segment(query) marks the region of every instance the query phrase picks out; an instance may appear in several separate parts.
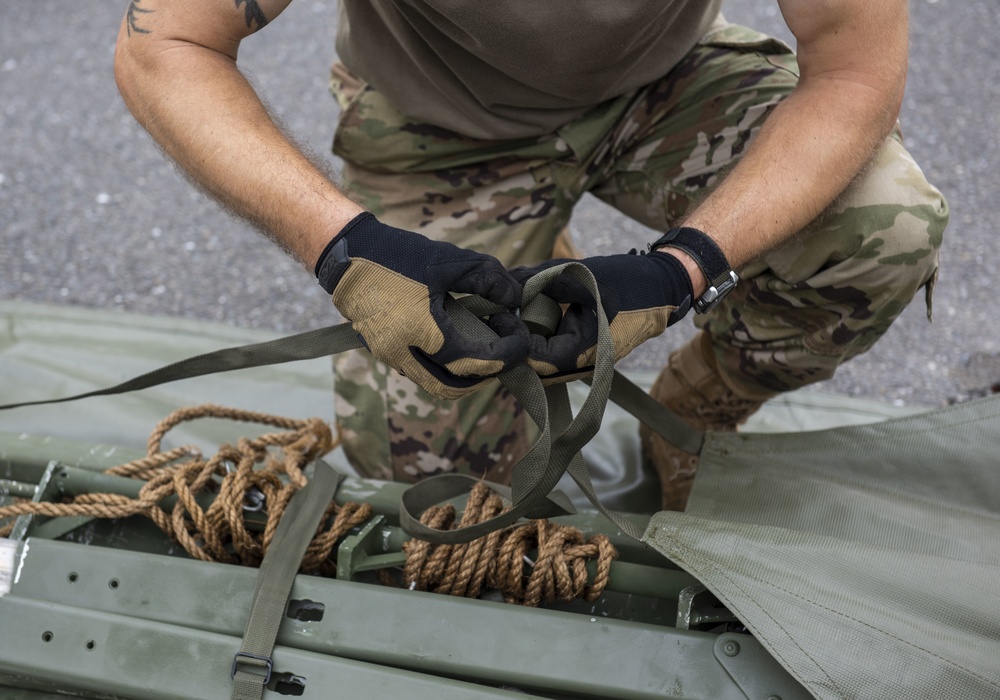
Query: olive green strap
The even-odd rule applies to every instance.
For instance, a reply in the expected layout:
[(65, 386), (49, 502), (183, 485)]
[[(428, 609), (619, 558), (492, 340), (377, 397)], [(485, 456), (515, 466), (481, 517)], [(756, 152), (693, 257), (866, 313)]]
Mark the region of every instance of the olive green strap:
[[(589, 472), (583, 460), (582, 455), (578, 452), (573, 457), (567, 467), (567, 472), (575, 482), (594, 507), (617, 526), (624, 534), (640, 541), (643, 535), (643, 530), (621, 514), (606, 507), (600, 500), (592, 483)], [(572, 420), (572, 416), (567, 387), (564, 383), (548, 388), (550, 418), (554, 430), (560, 430), (563, 425)]]
[(645, 391), (615, 369), (612, 381), (610, 399), (660, 435), (670, 443), (682, 450), (691, 454), (700, 454), (705, 440), (705, 433), (691, 428), (674, 413), (654, 399)]
[(235, 370), (319, 358), (362, 346), (361, 342), (349, 323), (345, 323), (281, 338), (276, 340), (223, 349), (184, 359), (130, 379), (114, 386), (62, 398), (0, 405), (0, 410), (30, 406), (61, 403), (86, 398), (131, 392), (178, 380)]
[[(419, 482), (405, 491), (401, 497), (399, 518), (402, 529), (413, 537), (439, 543), (453, 543), (466, 542), (512, 524), (523, 517), (545, 517), (573, 512), (571, 504), (563, 495), (551, 494), (564, 470), (550, 459), (552, 442), (544, 391), (539, 378), (525, 363), (501, 373), (499, 379), (518, 400), (539, 429), (539, 436), (528, 452), (512, 469), (512, 487), (516, 482), (518, 490), (510, 495), (514, 503), (512, 509), (486, 521), (453, 531), (445, 531), (429, 527), (419, 521), (420, 515), (432, 506), (469, 492), (476, 480), (458, 474), (442, 475)], [(458, 329), (474, 337), (489, 340), (497, 336), (494, 332), (478, 320), (476, 314), (453, 302), (446, 302), (446, 309)]]
[(264, 557), (258, 573), (252, 606), (240, 650), (234, 657), (231, 672), (233, 679), (232, 700), (261, 700), (265, 685), (270, 681), (273, 665), (271, 655), (295, 577), (307, 548), (327, 507), (344, 477), (320, 459), (315, 464), (313, 478), (293, 496), (279, 522), (273, 539)]
[[(572, 262), (546, 269), (526, 282), (522, 308), (529, 309), (551, 279), (562, 273), (577, 278), (597, 300), (598, 334), (594, 376), (591, 382), (591, 389), (577, 417), (573, 419), (569, 411), (569, 403), (558, 398), (566, 392), (565, 385), (544, 389), (538, 376), (522, 365), (500, 374), (499, 379), (521, 403), (538, 426), (541, 434), (535, 445), (513, 468), (511, 478), (512, 508), (489, 520), (455, 530), (441, 530), (420, 524), (419, 515), (430, 506), (468, 491), (468, 480), (449, 475), (433, 478), (417, 483), (405, 492), (400, 505), (400, 525), (410, 536), (440, 544), (452, 544), (470, 541), (510, 524), (523, 517), (538, 518), (564, 514), (566, 510), (555, 505), (561, 496), (548, 497), (561, 477), (573, 465), (571, 474), (585, 490), (589, 487), (588, 497), (606, 513), (611, 513), (601, 505), (591, 485), (579, 450), (598, 432), (612, 384), (615, 351), (595, 279), (586, 266)], [(449, 313), (460, 331), (488, 340), (496, 335), (463, 309), (449, 309)], [(550, 407), (554, 399), (557, 403), (559, 424), (554, 429)], [(615, 516), (615, 524), (629, 522)], [(630, 533), (635, 529), (626, 523), (625, 528)]]
[[(492, 520), (458, 531), (436, 531), (419, 524), (419, 514), (432, 505), (469, 490), (465, 478), (430, 478), (407, 491), (402, 501), (400, 517), (404, 529), (413, 536), (438, 542), (465, 542), (526, 517), (548, 517), (574, 512), (568, 498), (553, 490), (563, 474), (568, 471), (594, 505), (628, 532), (629, 526), (599, 503), (579, 452), (599, 429), (607, 399), (613, 395), (616, 401), (672, 443), (689, 452), (699, 454), (704, 435), (686, 427), (683, 422), (614, 370), (614, 349), (596, 282), (589, 270), (581, 264), (570, 262), (541, 272), (526, 282), (522, 308), (522, 320), (537, 332), (548, 333), (557, 326), (562, 313), (558, 305), (540, 292), (558, 273), (576, 277), (597, 299), (598, 337), (594, 375), (589, 381), (592, 387), (577, 418), (571, 416), (564, 386), (546, 390), (538, 377), (526, 364), (510, 369), (499, 376), (539, 428), (540, 438), (513, 469), (511, 492), (513, 509)], [(216, 351), (176, 362), (110, 387), (59, 399), (0, 405), (0, 410), (135, 391), (171, 381), (219, 372), (323, 357), (361, 346), (361, 342), (348, 323), (274, 340)], [(498, 307), (480, 298), (471, 296), (457, 300), (447, 299), (446, 309), (461, 332), (488, 340), (497, 337), (480, 319), (498, 311)]]

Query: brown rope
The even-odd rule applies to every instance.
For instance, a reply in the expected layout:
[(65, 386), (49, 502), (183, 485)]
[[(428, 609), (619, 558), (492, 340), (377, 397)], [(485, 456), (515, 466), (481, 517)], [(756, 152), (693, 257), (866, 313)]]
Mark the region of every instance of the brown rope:
[[(8, 522), (4, 524), (2, 522), (3, 518), (0, 516), (0, 538), (7, 537), (12, 533), (15, 523), (13, 518)], [(10, 500), (16, 505), (27, 502), (31, 502), (27, 499), (19, 498), (16, 497)]]
[[(279, 520), (292, 496), (308, 482), (302, 468), (337, 446), (327, 425), (318, 419), (299, 420), (206, 404), (173, 412), (152, 430), (145, 457), (108, 469), (106, 473), (145, 481), (136, 498), (107, 493), (82, 494), (65, 503), (21, 501), (0, 508), (0, 521), (26, 514), (54, 517), (79, 516), (112, 519), (144, 514), (191, 555), (200, 560), (258, 566), (273, 539)], [(476, 598), (486, 588), (500, 591), (507, 602), (530, 606), (573, 598), (597, 599), (608, 584), (611, 563), (618, 555), (605, 535), (585, 539), (578, 529), (540, 520), (494, 532), (466, 544), (436, 546), (418, 539), (405, 543), (404, 584), (410, 588)], [(215, 455), (205, 460), (195, 447), (185, 446), (161, 452), (163, 437), (180, 423), (205, 418), (217, 418), (268, 425), (282, 429), (253, 439), (242, 438), (234, 445), (223, 445)], [(350, 503), (339, 506), (331, 502), (301, 562), (300, 571), (335, 576), (335, 545), (348, 531), (372, 518), (371, 505)], [(471, 493), (459, 524), (453, 505), (429, 508), (420, 521), (439, 530), (483, 522), (505, 510), (502, 499), (480, 482)], [(252, 531), (246, 524), (244, 504), (255, 497), (266, 503), (264, 531)], [(210, 506), (203, 508), (196, 497), (204, 491), (216, 492)], [(597, 558), (597, 570), (593, 581), (588, 581), (587, 560)], [(171, 495), (178, 499), (169, 514), (160, 504)], [(14, 524), (0, 525), (0, 537), (10, 533)], [(388, 571), (377, 572), (382, 583), (391, 584)]]
[[(0, 508), (0, 521), (26, 514), (54, 517), (81, 516), (112, 519), (144, 514), (193, 557), (207, 561), (259, 565), (272, 539), (278, 522), (292, 496), (307, 483), (303, 467), (337, 446), (328, 426), (318, 419), (299, 420), (207, 404), (176, 411), (156, 425), (148, 440), (146, 457), (109, 469), (106, 473), (146, 481), (136, 498), (106, 493), (82, 494), (65, 503), (20, 501)], [(282, 429), (253, 439), (241, 438), (235, 446), (223, 445), (215, 456), (205, 460), (195, 447), (180, 447), (164, 452), (160, 448), (165, 434), (181, 423), (203, 418), (215, 418), (268, 425)], [(335, 574), (334, 548), (339, 538), (371, 517), (370, 505), (348, 504), (341, 508), (332, 502), (304, 557), (300, 572)], [(251, 498), (263, 498), (266, 520), (263, 532), (254, 532), (246, 526), (244, 504)], [(208, 508), (201, 507), (196, 496), (205, 490), (218, 492)], [(177, 501), (170, 514), (160, 506), (163, 499), (176, 495)], [(0, 527), (0, 535), (9, 534), (13, 522)]]
[[(452, 545), (433, 545), (425, 541), (411, 540), (403, 545), (407, 557), (403, 574), (404, 584), (410, 588), (476, 598), (485, 587), (502, 592), (506, 602), (535, 607), (543, 602), (566, 601), (581, 597), (589, 601), (596, 600), (608, 584), (611, 563), (618, 555), (606, 536), (598, 535), (586, 540), (578, 529), (540, 519), (492, 533), (471, 543)], [(453, 529), (484, 521), (504, 511), (502, 499), (481, 482), (472, 491), (460, 523), (455, 523), (456, 512), (452, 505), (431, 507), (421, 518), (421, 523), (439, 529)], [(593, 581), (589, 583), (586, 561), (595, 557), (597, 561), (597, 570)], [(537, 551), (535, 562), (528, 559), (533, 550)]]

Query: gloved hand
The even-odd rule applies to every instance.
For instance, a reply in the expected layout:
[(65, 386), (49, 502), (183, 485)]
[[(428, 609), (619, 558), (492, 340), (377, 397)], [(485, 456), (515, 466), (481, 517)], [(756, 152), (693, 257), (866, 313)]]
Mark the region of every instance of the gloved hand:
[(524, 361), (527, 353), (528, 331), (513, 312), (493, 315), (487, 324), (501, 337), (491, 342), (473, 339), (459, 332), (445, 312), (444, 301), (449, 292), (476, 294), (513, 311), (520, 303), (522, 287), (495, 258), (383, 224), (368, 212), (357, 216), (331, 241), (318, 260), (315, 271), (320, 284), (333, 298), (333, 303), (350, 322), (375, 357), (393, 367), (438, 398), (453, 399), (475, 390), (504, 369)]
[[(621, 359), (643, 342), (662, 333), (665, 328), (683, 317), (690, 308), (693, 290), (689, 274), (679, 259), (662, 252), (638, 253), (634, 250), (627, 254), (591, 257), (576, 261), (587, 267), (595, 276), (615, 348), (616, 360)], [(541, 377), (568, 380), (591, 368), (595, 360), (597, 334), (596, 305), (593, 297), (578, 281), (562, 273), (546, 286), (542, 293), (567, 306), (555, 334), (547, 338), (532, 332), (529, 339), (528, 363)], [(523, 284), (538, 272), (569, 260), (552, 260), (534, 267), (514, 268), (510, 273)]]

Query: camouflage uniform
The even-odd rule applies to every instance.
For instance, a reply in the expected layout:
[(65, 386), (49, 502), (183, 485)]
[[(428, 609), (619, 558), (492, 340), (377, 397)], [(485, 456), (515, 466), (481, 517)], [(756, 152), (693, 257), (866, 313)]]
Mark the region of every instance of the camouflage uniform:
[[(771, 111), (795, 87), (797, 63), (790, 48), (751, 29), (730, 25), (713, 29), (668, 75), (643, 89), (599, 105), (553, 134), (516, 141), (480, 141), (406, 118), (371, 87), (360, 83), (341, 66), (334, 67), (333, 89), (343, 109), (333, 148), (345, 161), (344, 182), (353, 197), (387, 223), (495, 255), (508, 267), (547, 260), (576, 203), (587, 191), (647, 226), (663, 231), (682, 220), (736, 162)], [(898, 132), (888, 138), (869, 165), (823, 215), (790, 241), (740, 270), (742, 282), (721, 306), (694, 321), (710, 333), (721, 372), (749, 395), (788, 390), (831, 377), (839, 364), (869, 349), (922, 286), (929, 302), (948, 206), (903, 147)], [(440, 402), (362, 352), (340, 356), (335, 362), (336, 408), (352, 463), (366, 476), (407, 481), (455, 470), (506, 482), (511, 466), (531, 443), (533, 424), (504, 389), (487, 389), (454, 403)]]

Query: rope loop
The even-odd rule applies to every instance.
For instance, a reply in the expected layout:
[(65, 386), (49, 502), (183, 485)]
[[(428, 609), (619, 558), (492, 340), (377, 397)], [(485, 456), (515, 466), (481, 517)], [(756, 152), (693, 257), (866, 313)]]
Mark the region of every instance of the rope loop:
[[(28, 513), (50, 517), (77, 516), (114, 519), (138, 515), (149, 517), (166, 535), (180, 544), (191, 557), (205, 561), (259, 566), (290, 498), (308, 482), (303, 469), (338, 444), (326, 423), (316, 418), (302, 420), (208, 404), (177, 410), (158, 423), (149, 437), (145, 457), (105, 470), (109, 474), (145, 481), (136, 498), (106, 493), (79, 494), (69, 503), (58, 503), (22, 501), (0, 508), (0, 521)], [(266, 425), (281, 429), (255, 438), (240, 438), (235, 445), (222, 445), (215, 456), (205, 459), (197, 448), (186, 445), (162, 452), (162, 442), (170, 430), (183, 423), (207, 417)], [(370, 506), (350, 505), (340, 508), (332, 501), (300, 568), (303, 573), (334, 572), (333, 552), (337, 539), (372, 516)], [(262, 497), (266, 519), (262, 533), (247, 527), (244, 505), (250, 496)], [(202, 505), (200, 494), (215, 493), (207, 508)], [(161, 504), (169, 497), (177, 497), (170, 513)], [(0, 527), (0, 536), (10, 534), (13, 522)]]
[[(299, 420), (206, 404), (176, 411), (156, 425), (149, 439), (145, 457), (108, 469), (105, 473), (145, 481), (136, 498), (110, 493), (84, 493), (65, 503), (20, 501), (0, 508), (0, 521), (26, 514), (54, 517), (77, 516), (113, 519), (141, 515), (149, 518), (191, 556), (202, 561), (259, 566), (273, 539), (279, 522), (292, 496), (308, 482), (303, 469), (337, 445), (328, 426), (319, 419)], [(436, 545), (416, 538), (405, 543), (404, 585), (412, 589), (476, 598), (488, 589), (500, 591), (507, 602), (528, 606), (580, 598), (596, 600), (608, 584), (611, 562), (618, 556), (605, 535), (586, 538), (578, 529), (541, 519), (496, 530), (465, 543)], [(341, 506), (331, 501), (301, 561), (299, 572), (336, 576), (336, 544), (352, 529), (371, 519), (373, 511), (369, 503), (347, 503)], [(218, 418), (268, 425), (282, 430), (220, 446), (216, 454), (205, 459), (197, 449), (186, 445), (163, 452), (161, 446), (166, 433), (183, 422), (207, 418)], [(420, 522), (436, 530), (454, 530), (487, 521), (511, 511), (499, 495), (480, 482), (473, 487), (460, 521), (452, 505), (432, 506), (423, 513)], [(263, 528), (248, 527), (245, 505), (250, 494), (262, 502)], [(596, 575), (590, 581), (586, 562), (596, 559)], [(383, 583), (391, 583), (391, 574), (384, 570), (378, 573)], [(0, 527), (0, 537), (10, 532), (14, 522)], [(163, 501), (176, 496), (172, 509), (165, 509)], [(205, 494), (215, 495), (205, 508)]]
[[(407, 556), (402, 583), (411, 589), (477, 598), (485, 588), (501, 591), (506, 602), (533, 607), (558, 600), (567, 601), (579, 598), (592, 601), (599, 597), (609, 583), (611, 563), (618, 555), (606, 536), (598, 534), (588, 539), (576, 528), (540, 519), (493, 532), (467, 543), (439, 544), (413, 539), (403, 545)], [(421, 517), (421, 523), (438, 530), (450, 530), (485, 521), (508, 510), (500, 497), (481, 482), (473, 488), (461, 520), (456, 523), (456, 511), (452, 505), (434, 506), (426, 510)], [(596, 575), (590, 581), (586, 565), (588, 560), (596, 560)]]

